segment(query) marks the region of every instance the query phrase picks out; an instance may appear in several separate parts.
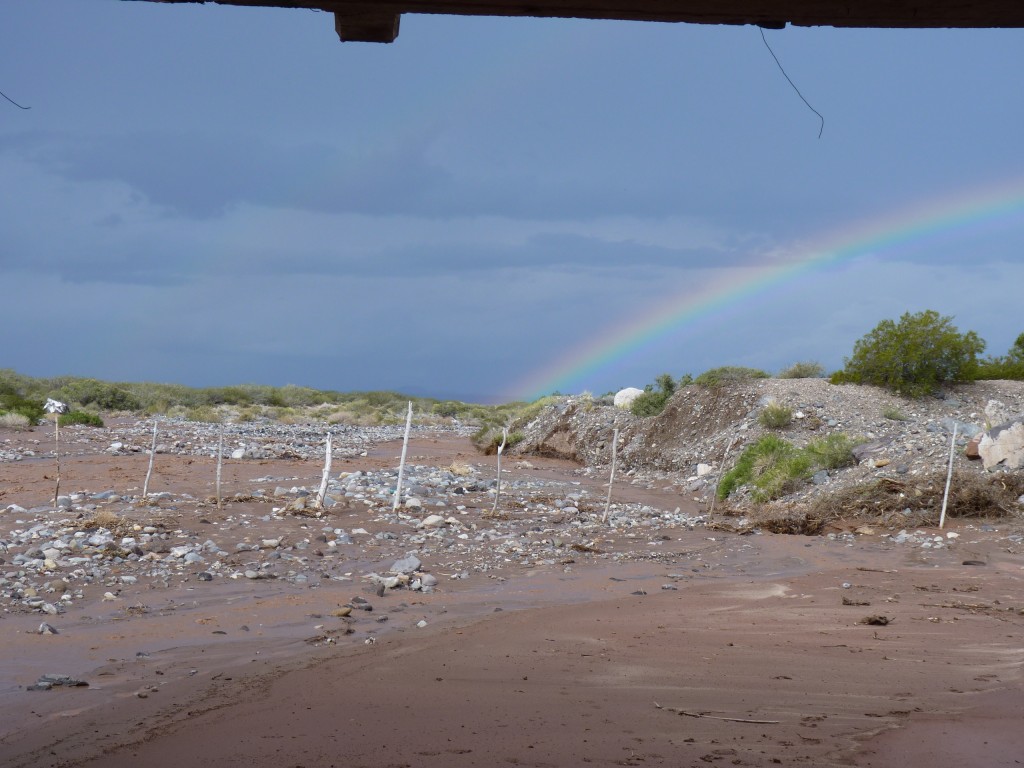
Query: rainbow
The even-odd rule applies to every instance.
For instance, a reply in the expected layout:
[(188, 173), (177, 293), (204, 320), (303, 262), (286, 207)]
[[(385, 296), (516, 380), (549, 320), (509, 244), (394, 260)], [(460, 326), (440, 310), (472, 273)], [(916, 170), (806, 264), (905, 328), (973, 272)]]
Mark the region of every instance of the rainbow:
[(576, 391), (595, 375), (668, 338), (690, 329), (694, 324), (811, 274), (823, 273), (869, 255), (876, 257), (925, 242), (943, 234), (1024, 212), (1024, 178), (963, 191), (955, 195), (926, 201), (893, 214), (859, 222), (819, 238), (811, 244), (788, 248), (783, 252), (765, 255), (761, 263), (747, 268), (714, 270), (720, 275), (702, 286), (676, 293), (624, 326), (603, 330), (522, 379), (510, 390), (510, 399), (532, 399), (554, 391)]

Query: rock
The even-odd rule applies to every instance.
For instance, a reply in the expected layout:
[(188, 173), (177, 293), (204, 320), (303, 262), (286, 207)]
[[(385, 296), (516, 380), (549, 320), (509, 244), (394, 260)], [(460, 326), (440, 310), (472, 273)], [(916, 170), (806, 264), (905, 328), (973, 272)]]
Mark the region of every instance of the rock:
[(410, 497), (405, 501), (404, 506), (409, 509), (419, 509), (423, 507), (422, 502), (419, 498), (415, 497)]
[(965, 448), (964, 454), (968, 459), (977, 460), (981, 458), (979, 450), (979, 447), (983, 434), (979, 434), (971, 439)]
[(987, 470), (999, 465), (1009, 469), (1021, 469), (1024, 465), (1024, 415), (1011, 421), (992, 428), (982, 436), (978, 447), (978, 451)]
[(618, 408), (627, 410), (631, 407), (633, 403), (644, 391), (634, 387), (627, 387), (617, 392), (614, 397), (613, 402), (614, 406)]
[(885, 458), (882, 458), (873, 460), (873, 466), (876, 468), (881, 468), (886, 466), (890, 464), (892, 460)]
[(419, 628), (423, 628), (427, 626), (428, 624), (425, 620), (421, 620), (415, 625)]
[(1014, 415), (1011, 409), (1005, 404), (998, 400), (990, 399), (984, 409), (988, 425), (997, 425), (1007, 423), (1013, 420)]
[(814, 485), (822, 485), (828, 483), (829, 479), (829, 475), (827, 470), (822, 469), (814, 473), (811, 479)]
[(414, 555), (410, 555), (395, 561), (391, 568), (391, 572), (400, 574), (413, 573), (421, 568), (422, 562)]
[(713, 470), (713, 466), (708, 464), (702, 463), (697, 464), (697, 476), (702, 477), (712, 472)]
[(59, 634), (57, 629), (48, 623), (44, 622), (40, 624), (37, 633), (43, 635), (55, 635)]
[(434, 528), (443, 526), (447, 523), (442, 516), (434, 514), (426, 517), (417, 527), (424, 528)]
[(888, 437), (868, 442), (859, 444), (852, 449), (852, 453), (854, 457), (858, 462), (862, 462), (867, 456), (883, 451), (892, 441), (893, 437)]
[(947, 433), (951, 433), (956, 430), (957, 434), (970, 438), (980, 435), (983, 430), (977, 425), (947, 417), (941, 420), (941, 425)]
[(423, 574), (420, 578), (421, 585), (424, 587), (432, 587), (437, 586), (438, 582), (437, 578), (431, 574)]
[(231, 456), (232, 459), (236, 460), (244, 458), (246, 452), (244, 448), (239, 448), (232, 451)]

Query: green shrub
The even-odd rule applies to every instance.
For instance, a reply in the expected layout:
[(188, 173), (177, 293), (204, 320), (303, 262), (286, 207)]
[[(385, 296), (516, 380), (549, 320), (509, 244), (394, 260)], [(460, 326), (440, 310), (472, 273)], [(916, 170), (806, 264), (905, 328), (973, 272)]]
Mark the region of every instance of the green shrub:
[(639, 417), (646, 417), (655, 416), (661, 413), (679, 386), (685, 386), (693, 382), (692, 376), (686, 374), (677, 381), (668, 373), (664, 373), (658, 376), (654, 385), (649, 384), (645, 386), (644, 392), (636, 398), (630, 406), (630, 412)]
[(826, 469), (836, 469), (856, 465), (856, 460), (853, 454), (853, 448), (862, 441), (853, 439), (842, 433), (836, 433), (811, 441), (803, 450), (813, 458), (815, 466)]
[(960, 333), (949, 316), (943, 317), (931, 309), (915, 314), (905, 313), (898, 321), (884, 320), (868, 334), (856, 342), (852, 356), (846, 359), (844, 369), (832, 376), (833, 383), (852, 383), (877, 385), (910, 397), (918, 397), (935, 392), (941, 385), (975, 379), (978, 369), (977, 356), (984, 352), (985, 342), (975, 332)]
[(857, 443), (845, 435), (835, 434), (811, 442), (804, 449), (798, 449), (789, 442), (770, 434), (764, 436), (744, 450), (734, 467), (722, 477), (717, 492), (718, 499), (725, 499), (740, 486), (749, 484), (753, 487), (752, 498), (759, 503), (778, 498), (795, 490), (819, 468), (834, 469), (855, 464), (852, 449)]
[(6, 382), (0, 382), (0, 412), (17, 413), (28, 419), (31, 424), (37, 423), (44, 416), (43, 401), (23, 396), (22, 391), (12, 383)]
[(882, 410), (882, 416), (887, 419), (897, 421), (905, 421), (909, 419), (900, 409), (894, 406), (888, 406)]
[(781, 379), (793, 379), (820, 378), (824, 376), (825, 370), (821, 363), (811, 361), (805, 362), (798, 362), (780, 372), (778, 377)]
[(759, 424), (768, 429), (781, 429), (786, 427), (792, 422), (793, 414), (792, 409), (787, 406), (781, 404), (773, 401), (766, 404), (761, 411), (758, 417)]
[(696, 377), (692, 383), (707, 388), (714, 388), (729, 383), (771, 377), (768, 373), (760, 369), (738, 366), (723, 366), (708, 370)]
[(83, 425), (94, 427), (103, 427), (104, 423), (98, 415), (89, 412), (73, 410), (63, 414), (58, 417), (59, 426)]
[(1006, 356), (985, 359), (979, 365), (975, 378), (979, 380), (991, 380), (995, 379), (1014, 380), (1024, 380), (1024, 332), (1017, 337)]
[(774, 435), (766, 435), (746, 448), (733, 468), (723, 476), (717, 492), (720, 499), (725, 499), (739, 486), (749, 484), (754, 486), (752, 495), (755, 501), (766, 501), (780, 497), (810, 476), (813, 463), (810, 455), (797, 449), (790, 443)]

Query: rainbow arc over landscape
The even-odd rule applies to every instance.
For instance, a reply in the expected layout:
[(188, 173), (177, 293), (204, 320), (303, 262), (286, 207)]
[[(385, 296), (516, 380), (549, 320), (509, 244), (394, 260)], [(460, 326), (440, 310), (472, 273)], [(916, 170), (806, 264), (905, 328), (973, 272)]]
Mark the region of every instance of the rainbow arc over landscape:
[(785, 256), (767, 255), (764, 263), (744, 268), (723, 268), (719, 277), (695, 290), (682, 291), (657, 304), (626, 325), (595, 334), (523, 378), (510, 390), (511, 399), (531, 399), (556, 391), (573, 392), (597, 373), (610, 369), (651, 346), (683, 332), (701, 320), (712, 318), (750, 299), (785, 288), (802, 277), (827, 271), (865, 256), (880, 257), (952, 231), (1024, 213), (1024, 178), (958, 192), (954, 195), (929, 200), (891, 214), (859, 222), (819, 238), (812, 244), (793, 248)]

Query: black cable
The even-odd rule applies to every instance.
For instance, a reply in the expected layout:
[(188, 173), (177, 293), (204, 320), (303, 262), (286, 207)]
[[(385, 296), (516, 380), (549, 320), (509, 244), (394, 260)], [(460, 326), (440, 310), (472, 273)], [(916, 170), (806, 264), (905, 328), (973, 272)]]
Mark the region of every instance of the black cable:
[(19, 104), (13, 100), (1, 91), (0, 90), (0, 95), (9, 102), (15, 106), (21, 109), (26, 110), (30, 109), (32, 107), (23, 106)]
[(790, 78), (786, 72), (766, 39), (763, 27), (758, 27), (765, 46), (769, 51), (780, 70), (793, 89), (809, 109), (817, 115), (821, 122), (818, 139), (820, 139), (822, 135), (825, 121), (823, 116), (810, 104)]

